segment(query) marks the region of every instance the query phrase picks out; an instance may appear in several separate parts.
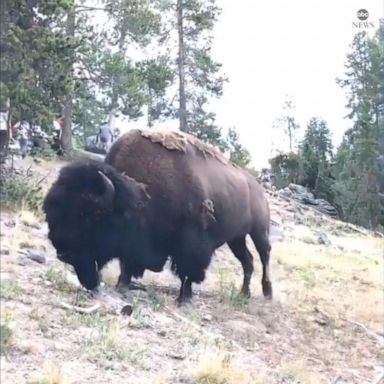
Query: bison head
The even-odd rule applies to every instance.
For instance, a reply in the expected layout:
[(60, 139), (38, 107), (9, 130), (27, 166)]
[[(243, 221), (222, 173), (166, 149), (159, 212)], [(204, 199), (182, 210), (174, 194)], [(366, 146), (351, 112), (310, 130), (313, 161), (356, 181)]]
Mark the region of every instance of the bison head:
[(80, 282), (84, 287), (91, 290), (97, 287), (99, 283), (99, 271), (108, 261), (122, 253), (126, 254), (143, 234), (143, 208), (149, 198), (142, 184), (120, 174), (111, 167), (102, 163), (92, 162), (85, 163), (75, 163), (65, 167), (61, 171), (58, 178), (49, 191), (44, 201), (44, 210), (49, 229), (49, 238), (57, 252), (57, 256), (60, 260), (73, 266)]

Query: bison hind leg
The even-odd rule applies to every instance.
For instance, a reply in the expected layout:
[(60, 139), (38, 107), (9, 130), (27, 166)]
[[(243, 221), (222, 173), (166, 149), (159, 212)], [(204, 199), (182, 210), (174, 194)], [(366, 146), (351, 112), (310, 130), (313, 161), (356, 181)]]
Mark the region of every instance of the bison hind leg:
[(243, 278), (243, 283), (242, 287), (241, 292), (245, 297), (250, 297), (250, 283), (254, 268), (253, 265), (253, 257), (246, 245), (246, 237), (241, 237), (232, 240), (227, 243), (233, 253), (236, 257), (241, 263), (243, 270), (244, 277)]
[(269, 236), (268, 229), (264, 231), (254, 231), (251, 233), (251, 237), (259, 254), (262, 265), (263, 272), (262, 275), (262, 282), (261, 280), (262, 286), (263, 294), (266, 299), (272, 299), (273, 295), (272, 284), (270, 280), (269, 271), (269, 265), (271, 246), (269, 240)]

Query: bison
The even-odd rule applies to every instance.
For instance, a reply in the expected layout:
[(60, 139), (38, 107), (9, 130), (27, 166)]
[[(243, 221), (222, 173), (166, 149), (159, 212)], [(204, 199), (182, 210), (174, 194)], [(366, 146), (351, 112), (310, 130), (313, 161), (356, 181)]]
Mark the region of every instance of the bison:
[(44, 210), (49, 228), (49, 238), (56, 249), (58, 258), (73, 266), (82, 285), (91, 291), (99, 285), (99, 272), (106, 263), (115, 257), (119, 259), (121, 271), (117, 287), (129, 286), (132, 277), (141, 277), (145, 270), (161, 271), (169, 257), (174, 273), (180, 278), (181, 286), (178, 301), (183, 302), (192, 299), (192, 283), (201, 283), (205, 277), (205, 272), (216, 249), (226, 243), (241, 263), (244, 275), (241, 293), (250, 297), (250, 282), (253, 271), (253, 258), (246, 244), (246, 235), (250, 235), (260, 256), (263, 268), (262, 277), (262, 288), (265, 298), (272, 298), (272, 287), (269, 275), (269, 261), (270, 253), (269, 230), (270, 216), (268, 204), (262, 188), (253, 176), (230, 162), (215, 148), (187, 134), (170, 131), (141, 130), (135, 129), (123, 135), (113, 144), (104, 162), (86, 162), (74, 163), (63, 168), (44, 200)]

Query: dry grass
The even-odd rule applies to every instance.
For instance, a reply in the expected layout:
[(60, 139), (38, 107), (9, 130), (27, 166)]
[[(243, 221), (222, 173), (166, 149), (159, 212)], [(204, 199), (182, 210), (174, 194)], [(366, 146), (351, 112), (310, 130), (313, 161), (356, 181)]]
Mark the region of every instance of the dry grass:
[(16, 298), (21, 292), (21, 289), (18, 284), (17, 281), (11, 280), (7, 280), (3, 279), (0, 283), (0, 297), (3, 299), (8, 300), (12, 300)]
[(27, 383), (30, 384), (66, 384), (62, 376), (61, 368), (57, 362), (52, 362), (50, 363), (46, 363), (44, 364), (43, 373), (41, 374), (34, 374), (32, 379)]
[(309, 371), (306, 366), (305, 362), (298, 360), (300, 361), (291, 362), (283, 364), (280, 368), (278, 372), (278, 376), (283, 383), (289, 383), (296, 384), (294, 383), (313, 384), (326, 384), (326, 381), (314, 373)]
[(250, 376), (241, 367), (237, 366), (233, 363), (232, 358), (229, 354), (225, 354), (219, 350), (214, 351), (204, 351), (196, 364), (189, 369), (188, 374), (194, 384), (246, 384), (250, 383)]
[[(61, 302), (90, 307), (95, 303), (79, 287), (76, 277), (61, 263), (55, 259), (55, 253), (45, 237), (45, 228), (34, 215), (23, 212), (19, 215), (1, 215), (2, 248), (6, 246), (10, 253), (1, 255), (1, 327), (6, 326), (10, 333), (1, 332), (6, 360), (1, 362), (1, 381), (12, 384), (26, 383), (45, 384), (96, 384), (128, 382), (143, 384), (232, 384), (316, 384), (341, 382), (355, 384), (368, 384), (374, 381), (384, 357), (380, 336), (384, 314), (383, 295), (383, 239), (345, 234), (338, 228), (338, 236), (329, 231), (331, 246), (304, 243), (301, 238), (313, 235), (313, 229), (300, 228), (297, 234), (293, 230), (291, 240), (273, 244), (271, 260), (271, 275), (274, 287), (274, 301), (268, 302), (261, 296), (261, 266), (254, 248), (250, 247), (255, 257), (255, 275), (251, 283), (252, 299), (246, 300), (238, 295), (242, 280), (242, 269), (237, 259), (224, 247), (217, 252), (203, 284), (194, 287), (195, 296), (191, 304), (179, 309), (176, 304), (179, 282), (167, 269), (162, 274), (146, 272), (142, 281), (148, 292), (132, 291), (126, 299), (134, 304), (131, 317), (125, 317), (106, 307), (90, 314), (83, 314), (60, 307)], [(43, 251), (47, 264), (39, 264), (29, 260), (20, 261), (19, 250), (22, 245)], [(102, 273), (108, 288), (115, 285), (118, 274), (118, 263), (112, 262)], [(6, 220), (14, 222), (13, 226), (3, 226)]]

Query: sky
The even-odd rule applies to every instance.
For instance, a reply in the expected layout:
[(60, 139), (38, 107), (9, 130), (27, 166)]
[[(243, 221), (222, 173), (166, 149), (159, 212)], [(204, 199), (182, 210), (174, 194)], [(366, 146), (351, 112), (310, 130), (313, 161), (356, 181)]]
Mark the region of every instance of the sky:
[[(347, 102), (345, 91), (336, 84), (336, 78), (344, 76), (346, 56), (355, 34), (365, 28), (355, 28), (352, 22), (358, 22), (357, 13), (360, 9), (366, 9), (369, 13), (368, 21), (375, 23), (373, 28), (364, 29), (373, 34), (379, 25), (379, 18), (384, 17), (384, 0), (216, 0), (216, 4), (223, 10), (213, 32), (213, 41), (212, 54), (214, 59), (223, 65), (222, 69), (230, 81), (225, 83), (223, 97), (211, 101), (211, 107), (217, 116), (216, 124), (226, 129), (234, 126), (240, 135), (240, 142), (251, 152), (253, 165), (257, 170), (268, 165), (268, 159), (275, 155), (277, 150), (288, 150), (288, 141), (281, 130), (272, 128), (274, 122), (283, 112), (282, 108), (287, 95), (291, 98), (295, 106), (294, 115), (301, 128), (297, 133), (298, 141), (302, 137), (308, 120), (315, 116), (325, 119), (332, 133), (332, 137), (335, 147), (339, 144), (346, 129), (350, 128), (350, 121), (344, 118), (348, 112), (345, 106)], [(145, 126), (145, 120), (119, 124), (122, 131), (132, 128)], [(155, 125), (168, 128), (178, 128), (178, 123), (174, 121)]]
[[(251, 153), (256, 169), (269, 164), (268, 160), (276, 149), (287, 149), (287, 142), (283, 141), (281, 131), (272, 127), (274, 120), (281, 115), (283, 103), (288, 94), (296, 106), (294, 115), (301, 127), (299, 138), (303, 133), (307, 122), (313, 116), (319, 116), (326, 120), (336, 144), (340, 143), (344, 131), (350, 127), (350, 122), (343, 117), (347, 114), (345, 91), (336, 84), (335, 79), (343, 75), (346, 56), (354, 34), (362, 30), (354, 27), (352, 23), (357, 21), (357, 11), (363, 8), (369, 12), (368, 21), (373, 21), (376, 30), (379, 25), (379, 18), (384, 16), (384, 0), (236, 0), (217, 0), (217, 4), (223, 9), (214, 31), (213, 55), (215, 59), (223, 64), (223, 70), (230, 80), (224, 87), (224, 95), (219, 99), (212, 102), (212, 106), (217, 115), (218, 126), (228, 127), (235, 126), (240, 134), (241, 141)], [(365, 29), (371, 33), (375, 30)]]

